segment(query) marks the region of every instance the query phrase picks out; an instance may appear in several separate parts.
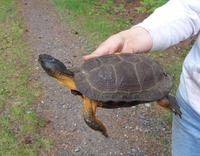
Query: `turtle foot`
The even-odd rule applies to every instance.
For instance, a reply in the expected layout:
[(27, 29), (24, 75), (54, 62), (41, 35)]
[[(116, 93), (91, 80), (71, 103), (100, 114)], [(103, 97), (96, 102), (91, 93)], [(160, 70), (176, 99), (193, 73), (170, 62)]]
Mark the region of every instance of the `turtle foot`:
[(180, 109), (180, 107), (177, 102), (176, 98), (174, 96), (168, 95), (169, 105), (171, 106), (169, 106), (173, 113), (174, 111), (175, 115), (178, 115), (181, 119), (182, 117), (181, 118), (182, 113)]
[(181, 117), (182, 113), (180, 109), (180, 107), (177, 102), (176, 98), (174, 96), (168, 95), (169, 96), (165, 97), (164, 98), (157, 101), (158, 104), (163, 107), (171, 110), (174, 114), (180, 116), (178, 117), (183, 118)]
[(100, 121), (96, 118), (90, 119), (92, 118), (86, 118), (84, 115), (84, 120), (87, 125), (94, 130), (101, 132), (107, 139), (108, 135), (108, 134), (106, 129), (104, 125), (103, 125), (101, 121)]

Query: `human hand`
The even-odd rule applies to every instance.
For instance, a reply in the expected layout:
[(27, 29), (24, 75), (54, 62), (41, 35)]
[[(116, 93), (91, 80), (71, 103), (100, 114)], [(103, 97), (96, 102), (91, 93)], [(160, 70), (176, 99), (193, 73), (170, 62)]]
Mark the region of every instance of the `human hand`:
[(119, 53), (134, 53), (145, 52), (149, 51), (152, 47), (152, 40), (150, 35), (148, 31), (141, 27), (131, 27), (133, 28), (123, 31), (111, 36), (105, 41), (92, 53), (83, 57), (84, 60), (87, 60), (92, 58), (97, 57), (108, 54)]

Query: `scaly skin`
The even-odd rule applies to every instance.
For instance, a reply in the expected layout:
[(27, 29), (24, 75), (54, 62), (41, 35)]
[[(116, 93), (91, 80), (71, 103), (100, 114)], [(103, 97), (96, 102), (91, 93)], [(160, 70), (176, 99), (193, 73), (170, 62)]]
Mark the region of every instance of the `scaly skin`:
[(93, 100), (91, 100), (85, 96), (82, 97), (83, 103), (83, 116), (85, 121), (88, 126), (95, 130), (100, 131), (105, 137), (109, 137), (108, 136), (106, 129), (104, 125), (96, 116), (96, 109), (98, 105), (98, 102)]

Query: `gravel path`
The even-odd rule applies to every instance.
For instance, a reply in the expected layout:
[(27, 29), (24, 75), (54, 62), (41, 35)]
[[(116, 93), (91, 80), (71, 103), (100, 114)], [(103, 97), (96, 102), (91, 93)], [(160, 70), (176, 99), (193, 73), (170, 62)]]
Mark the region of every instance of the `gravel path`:
[(98, 109), (97, 114), (106, 126), (110, 137), (109, 138), (105, 138), (99, 133), (92, 130), (86, 126), (81, 115), (82, 104), (79, 98), (71, 94), (69, 90), (60, 85), (51, 78), (46, 75), (42, 70), (36, 60), (39, 54), (44, 53), (50, 54), (64, 62), (68, 66), (74, 66), (79, 65), (82, 61), (82, 57), (84, 50), (85, 43), (84, 39), (73, 33), (68, 26), (64, 26), (60, 19), (59, 15), (48, 0), (20, 0), (21, 10), (27, 27), (27, 31), (25, 36), (32, 47), (34, 54), (35, 65), (38, 71), (37, 79), (42, 82), (43, 92), (41, 100), (38, 104), (37, 111), (45, 117), (50, 123), (44, 128), (43, 133), (52, 137), (55, 139), (55, 144), (50, 153), (40, 154), (43, 155), (68, 156), (74, 155), (81, 156), (110, 156), (108, 155), (142, 156), (146, 155), (153, 156), (169, 155), (170, 138), (171, 132), (169, 127), (161, 120), (156, 112), (157, 107), (153, 107), (148, 105), (136, 107), (116, 109), (112, 110), (104, 109)]

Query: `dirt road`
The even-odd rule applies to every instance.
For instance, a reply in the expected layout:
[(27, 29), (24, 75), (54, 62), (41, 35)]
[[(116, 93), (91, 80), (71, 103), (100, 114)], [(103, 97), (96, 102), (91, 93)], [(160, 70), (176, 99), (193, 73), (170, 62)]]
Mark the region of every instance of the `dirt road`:
[(84, 156), (106, 156), (111, 155), (140, 156), (149, 155), (147, 156), (165, 155), (169, 155), (170, 150), (170, 129), (159, 116), (155, 109), (148, 105), (136, 107), (116, 109), (114, 110), (98, 109), (97, 115), (105, 124), (108, 130), (109, 138), (105, 138), (100, 134), (87, 127), (82, 118), (81, 113), (82, 104), (79, 98), (71, 94), (70, 91), (61, 86), (51, 78), (44, 73), (37, 62), (38, 55), (42, 53), (47, 53), (63, 61), (67, 66), (78, 65), (82, 62), (82, 57), (84, 50), (85, 42), (83, 38), (73, 33), (70, 28), (62, 23), (58, 14), (55, 9), (48, 0), (20, 0), (21, 11), (27, 28), (25, 36), (30, 44), (34, 53), (35, 67), (38, 71), (37, 79), (42, 82), (42, 86), (43, 90), (41, 100), (37, 105), (37, 111), (50, 121), (48, 125), (43, 130), (44, 135), (49, 135), (55, 139), (55, 143), (50, 153), (42, 153), (39, 155), (71, 156), (71, 155)]

